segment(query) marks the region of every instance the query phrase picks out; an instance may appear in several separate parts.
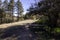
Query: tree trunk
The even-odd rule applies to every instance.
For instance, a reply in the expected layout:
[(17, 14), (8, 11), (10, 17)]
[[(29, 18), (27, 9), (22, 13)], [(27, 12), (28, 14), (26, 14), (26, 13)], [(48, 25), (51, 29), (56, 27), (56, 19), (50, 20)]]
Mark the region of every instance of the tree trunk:
[(17, 21), (19, 21), (19, 16), (17, 16)]
[(12, 8), (12, 21), (14, 22), (13, 10)]
[(0, 18), (1, 22), (0, 20), (0, 24), (2, 24), (2, 18)]
[(18, 12), (17, 21), (19, 21), (19, 10)]

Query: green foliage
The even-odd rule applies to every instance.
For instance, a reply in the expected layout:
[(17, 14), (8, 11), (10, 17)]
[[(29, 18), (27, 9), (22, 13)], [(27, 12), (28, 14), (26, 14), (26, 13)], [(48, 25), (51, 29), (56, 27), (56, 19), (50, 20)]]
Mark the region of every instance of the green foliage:
[[(40, 14), (40, 15), (44, 15), (47, 16), (49, 21), (48, 21), (48, 23), (50, 27), (56, 27), (56, 26), (59, 26), (57, 24), (58, 17), (60, 12), (59, 9), (60, 10), (60, 5), (59, 4), (60, 4), (60, 1), (59, 0), (56, 0), (54, 1), (54, 0), (42, 0), (42, 1), (38, 2), (37, 6), (35, 7), (33, 6), (32, 9), (29, 10), (30, 13), (31, 13), (31, 16), (32, 14)], [(30, 7), (31, 8), (31, 7)], [(52, 26), (53, 25), (53, 26)]]
[(4, 11), (8, 10), (8, 0), (4, 0), (3, 5)]
[(47, 16), (44, 16), (40, 17), (40, 19), (35, 23), (44, 24), (48, 22), (48, 17)]
[(0, 18), (4, 17), (3, 16), (3, 11), (4, 10), (0, 9)]
[(21, 2), (18, 0), (16, 3), (17, 13), (18, 17), (17, 15), (17, 21), (19, 21), (19, 17), (22, 16), (23, 8)]
[[(18, 0), (16, 3), (14, 0), (10, 0), (8, 3), (8, 0), (4, 0), (2, 3), (2, 0), (0, 0), (0, 23), (9, 23), (15, 21), (17, 19), (20, 19), (20, 18), (20, 14), (22, 17), (23, 8), (21, 2)], [(16, 7), (17, 11), (17, 13), (19, 16), (19, 17), (16, 17), (18, 18), (14, 17), (15, 6)], [(22, 18), (21, 18), (22, 21), (24, 19)], [(15, 18), (17, 18), (15, 19), (13, 18)], [(15, 4), (16, 4), (17, 5), (15, 5)]]
[(60, 33), (60, 28), (54, 28), (54, 30), (56, 33)]
[[(58, 35), (59, 35), (60, 31), (60, 28), (55, 28), (58, 27), (57, 21), (59, 18), (60, 10), (59, 12), (60, 8), (60, 0), (43, 0), (39, 2), (38, 3), (36, 7), (32, 7), (32, 9), (31, 9), (28, 11), (32, 14), (30, 15), (35, 14), (37, 14), (46, 16), (48, 17), (42, 17), (40, 18), (39, 16), (39, 20), (35, 23), (38, 23), (40, 25), (45, 25), (43, 26), (45, 27), (39, 26), (42, 27), (41, 30), (45, 29), (44, 33), (42, 30), (43, 34), (42, 32), (43, 35), (41, 35), (45, 38), (42, 39), (47, 38), (46, 40), (48, 40), (48, 38), (52, 38), (56, 39), (56, 35), (57, 35), (57, 38), (60, 37)], [(40, 29), (37, 29), (36, 27), (36, 29), (40, 31)], [(56, 33), (54, 32), (58, 33), (58, 34), (54, 34)], [(40, 38), (42, 36), (38, 37)], [(40, 33), (38, 34), (40, 35)], [(47, 24), (46, 25), (46, 23), (47, 23)], [(37, 26), (38, 28), (38, 25)], [(34, 31), (34, 30), (33, 29), (33, 31)], [(45, 35), (46, 36), (44, 36), (44, 35)], [(54, 36), (55, 36), (55, 37), (54, 38)], [(31, 7), (30, 7), (30, 8), (31, 8)]]
[(10, 11), (12, 11), (14, 7), (14, 0), (10, 0), (9, 7)]

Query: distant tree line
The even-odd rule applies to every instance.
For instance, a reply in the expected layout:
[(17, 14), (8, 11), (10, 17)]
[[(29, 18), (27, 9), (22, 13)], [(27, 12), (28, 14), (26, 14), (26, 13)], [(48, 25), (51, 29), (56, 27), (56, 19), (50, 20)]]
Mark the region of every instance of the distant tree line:
[[(13, 22), (16, 18), (16, 21), (19, 21), (20, 20), (20, 16), (22, 16), (23, 9), (22, 2), (21, 4), (20, 0), (17, 0), (15, 3), (15, 0), (8, 0), (10, 1), (6, 0), (4, 0), (2, 3), (2, 0), (0, 0), (0, 25), (2, 23)], [(17, 13), (16, 12), (17, 17), (13, 14), (15, 14), (16, 11)], [(13, 18), (16, 17), (15, 19)]]

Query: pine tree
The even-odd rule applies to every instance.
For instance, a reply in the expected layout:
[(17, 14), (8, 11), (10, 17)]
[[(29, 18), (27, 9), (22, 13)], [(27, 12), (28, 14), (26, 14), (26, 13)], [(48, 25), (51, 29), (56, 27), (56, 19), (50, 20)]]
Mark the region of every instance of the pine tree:
[(7, 11), (8, 9), (8, 0), (4, 0), (3, 5), (4, 10)]
[(0, 24), (1, 24), (4, 17), (4, 13), (3, 15), (4, 10), (2, 9), (0, 9)]
[(11, 12), (12, 20), (13, 22), (14, 20), (13, 14), (14, 10), (14, 0), (10, 0), (8, 7), (9, 11)]
[(17, 10), (18, 16), (17, 17), (17, 21), (18, 21), (20, 16), (22, 16), (23, 8), (21, 2), (18, 0), (16, 3)]
[(2, 1), (1, 0), (0, 1), (0, 7), (1, 9)]
[(9, 5), (8, 0), (4, 0), (2, 8), (3, 8), (4, 12), (4, 17), (5, 15), (4, 20), (5, 18), (4, 22), (7, 22), (8, 18), (6, 18), (8, 15), (7, 16), (8, 12), (7, 14), (8, 10), (8, 3)]
[[(59, 3), (60, 5), (60, 0), (45, 0), (44, 3), (46, 4), (43, 4), (47, 7), (46, 12), (48, 13), (49, 21), (50, 24), (48, 25), (53, 28), (56, 27), (57, 27), (57, 22), (58, 16), (60, 12), (59, 10), (60, 10), (59, 6), (60, 7)], [(49, 7), (49, 8), (48, 9), (48, 7)]]
[(0, 1), (0, 23), (2, 23), (2, 19), (3, 13), (1, 12), (3, 12), (1, 8), (2, 2), (1, 0)]

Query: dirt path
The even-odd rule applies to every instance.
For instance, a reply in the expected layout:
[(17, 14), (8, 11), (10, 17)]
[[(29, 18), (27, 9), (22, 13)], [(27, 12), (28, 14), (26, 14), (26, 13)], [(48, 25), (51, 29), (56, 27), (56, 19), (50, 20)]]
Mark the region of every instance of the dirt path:
[(21, 21), (12, 23), (4, 24), (0, 25), (0, 28), (6, 28), (10, 26), (19, 25), (24, 25), (28, 23), (32, 23), (38, 20), (24, 20), (26, 21)]
[[(25, 21), (15, 22), (16, 23), (2, 24), (2, 25), (0, 25), (0, 26), (2, 26), (2, 27), (0, 27), (0, 29), (3, 28), (4, 30), (1, 31), (0, 33), (0, 40), (36, 40), (36, 35), (30, 29), (27, 28), (27, 25), (24, 25), (28, 23), (32, 23), (38, 20), (25, 20)], [(16, 26), (12, 26), (12, 25), (16, 25)], [(8, 27), (9, 25), (10, 27)], [(7, 27), (8, 27), (8, 28)]]

